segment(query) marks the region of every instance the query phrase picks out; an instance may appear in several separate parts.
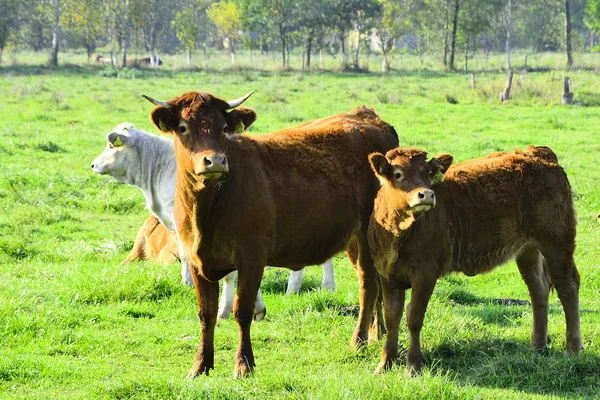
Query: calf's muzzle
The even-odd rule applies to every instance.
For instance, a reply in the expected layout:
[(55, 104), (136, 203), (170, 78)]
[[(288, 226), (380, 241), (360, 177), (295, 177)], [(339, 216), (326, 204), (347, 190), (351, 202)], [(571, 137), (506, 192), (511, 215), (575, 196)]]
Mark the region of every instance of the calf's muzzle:
[(217, 178), (225, 174), (229, 171), (227, 159), (224, 154), (213, 154), (209, 155), (204, 155), (198, 159), (195, 169), (195, 173), (203, 176), (207, 179)]
[(427, 211), (436, 206), (436, 199), (434, 191), (430, 189), (421, 189), (413, 192), (409, 202), (409, 206), (414, 210), (419, 213)]

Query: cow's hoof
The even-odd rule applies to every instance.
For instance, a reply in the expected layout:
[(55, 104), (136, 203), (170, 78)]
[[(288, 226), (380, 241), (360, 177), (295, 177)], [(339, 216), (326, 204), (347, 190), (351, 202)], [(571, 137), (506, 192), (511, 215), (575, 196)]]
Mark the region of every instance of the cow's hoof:
[(257, 322), (261, 321), (265, 318), (267, 311), (265, 307), (264, 309), (258, 312), (255, 312), (254, 317), (253, 316), (255, 322), (256, 320)]
[(254, 367), (251, 367), (246, 364), (247, 363), (243, 363), (235, 367), (233, 375), (235, 379), (249, 377), (254, 370)]
[(217, 318), (220, 319), (228, 319), (231, 313), (231, 310), (220, 310), (218, 313)]
[(198, 376), (204, 374), (208, 377), (210, 369), (214, 369), (214, 366), (212, 364), (200, 362), (196, 361), (193, 366), (188, 373), (186, 377), (186, 379), (194, 379)]

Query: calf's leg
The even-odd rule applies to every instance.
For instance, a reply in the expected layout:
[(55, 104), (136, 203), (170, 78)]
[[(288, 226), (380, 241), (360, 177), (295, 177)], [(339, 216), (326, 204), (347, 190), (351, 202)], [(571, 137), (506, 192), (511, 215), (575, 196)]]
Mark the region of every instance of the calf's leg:
[(516, 261), (520, 273), (528, 288), (532, 304), (533, 318), (532, 343), (535, 350), (542, 351), (546, 348), (547, 344), (548, 306), (550, 284), (544, 268), (544, 260), (539, 250), (532, 247), (527, 247), (517, 256)]
[(193, 277), (195, 290), (199, 309), (198, 314), (200, 320), (201, 330), (201, 337), (199, 346), (195, 361), (187, 376), (192, 379), (199, 375), (204, 374), (208, 375), (210, 369), (214, 369), (214, 331), (217, 319), (218, 299), (219, 287), (218, 282), (210, 282), (194, 271)]
[(565, 315), (566, 323), (566, 349), (569, 354), (577, 354), (582, 348), (582, 342), (580, 328), (579, 301), (579, 295), (580, 277), (574, 262), (572, 248), (564, 250), (557, 246), (545, 245), (542, 249), (550, 275), (553, 284), (556, 289), (559, 298), (562, 304)]
[(399, 326), (404, 309), (405, 295), (405, 290), (396, 289), (390, 284), (386, 278), (381, 277), (380, 281), (383, 298), (385, 323), (387, 330), (387, 335), (385, 343), (382, 350), (381, 360), (375, 371), (376, 374), (380, 374), (389, 369), (398, 358), (398, 338)]
[(238, 270), (238, 289), (234, 304), (234, 315), (239, 328), (239, 345), (236, 356), (236, 362), (234, 370), (234, 377), (242, 377), (247, 375), (252, 372), (255, 366), (254, 357), (251, 342), (250, 329), (253, 318), (253, 313), (255, 301), (257, 297), (263, 273), (263, 267), (253, 267)]
[(377, 296), (378, 289), (377, 282), (378, 277), (374, 267), (369, 247), (365, 235), (361, 234), (356, 235), (358, 247), (358, 256), (357, 271), (359, 287), (359, 300), (360, 310), (357, 325), (351, 340), (351, 346), (356, 347), (368, 341), (368, 334), (372, 320), (373, 310)]
[(407, 367), (412, 376), (420, 374), (422, 366), (422, 355), (420, 347), (420, 334), (423, 324), (425, 314), (428, 303), (436, 283), (436, 279), (432, 279), (422, 276), (412, 282), (412, 289), (411, 300), (407, 306), (406, 315), (407, 323), (410, 334), (410, 343), (407, 355)]

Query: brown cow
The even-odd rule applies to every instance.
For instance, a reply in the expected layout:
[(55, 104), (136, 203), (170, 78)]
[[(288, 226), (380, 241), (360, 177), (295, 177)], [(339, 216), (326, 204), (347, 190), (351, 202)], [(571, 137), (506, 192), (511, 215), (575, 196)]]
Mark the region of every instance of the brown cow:
[(160, 263), (167, 264), (173, 263), (179, 256), (176, 234), (172, 231), (168, 230), (155, 216), (151, 215), (147, 219), (137, 233), (134, 245), (128, 256), (123, 260), (122, 264), (128, 263), (138, 259), (145, 260), (152, 260)]
[[(419, 373), (422, 365), (420, 334), (427, 305), (438, 278), (451, 272), (459, 271), (471, 276), (489, 271), (515, 257), (518, 268), (528, 288), (532, 302), (534, 320), (532, 337), (534, 349), (539, 350), (546, 348), (549, 289), (552, 285), (556, 288), (565, 313), (567, 352), (576, 354), (581, 348), (578, 299), (579, 277), (573, 258), (575, 246), (576, 220), (569, 182), (554, 153), (548, 148), (531, 146), (526, 152), (496, 153), (488, 157), (459, 164), (448, 169), (453, 157), (445, 153), (427, 161), (426, 153), (417, 149), (394, 149), (385, 155), (375, 153), (368, 158), (382, 185), (376, 199), (368, 236), (375, 267), (380, 275), (384, 301), (385, 319), (388, 334), (376, 373), (389, 368), (398, 357), (398, 330), (404, 307), (405, 289), (412, 288), (411, 300), (405, 313), (410, 334), (410, 344), (407, 355), (407, 366), (412, 373)], [(446, 170), (443, 181), (432, 184), (431, 177)]]
[(352, 234), (357, 236), (359, 251), (359, 278), (361, 310), (352, 343), (357, 343), (367, 339), (374, 299), (370, 292), (376, 292), (376, 275), (368, 247), (366, 235), (375, 195), (379, 185), (368, 164), (368, 154), (377, 151), (386, 151), (397, 146), (398, 138), (393, 128), (381, 120), (374, 111), (361, 107), (351, 112), (303, 124), (299, 127), (258, 136), (233, 133), (248, 126), (255, 120), (254, 110), (237, 108), (251, 93), (240, 99), (228, 102), (206, 93), (189, 92), (167, 102), (150, 99), (157, 107), (151, 112), (151, 120), (163, 132), (175, 132), (174, 147), (177, 163), (177, 183), (174, 214), (179, 235), (194, 271), (193, 276), (199, 308), (202, 336), (195, 363), (187, 376), (192, 378), (213, 368), (214, 352), (214, 329), (217, 318), (218, 280), (233, 270), (238, 270), (238, 289), (234, 307), (234, 314), (240, 330), (240, 339), (234, 371), (235, 376), (242, 376), (252, 371), (255, 365), (250, 336), (254, 300), (259, 288), (265, 265), (281, 266), (294, 270), (321, 263), (344, 248)]

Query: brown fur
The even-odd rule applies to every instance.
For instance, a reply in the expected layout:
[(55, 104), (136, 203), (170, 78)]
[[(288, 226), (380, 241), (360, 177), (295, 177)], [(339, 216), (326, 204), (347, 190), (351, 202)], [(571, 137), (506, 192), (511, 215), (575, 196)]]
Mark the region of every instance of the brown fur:
[(129, 255), (123, 260), (122, 264), (132, 262), (138, 259), (143, 260), (150, 260), (165, 264), (170, 264), (177, 260), (179, 256), (176, 234), (166, 228), (159, 222), (157, 218), (151, 215), (147, 219), (137, 233), (134, 245)]
[[(371, 155), (370, 160), (383, 185), (377, 196), (368, 236), (376, 268), (381, 278), (388, 335), (377, 372), (382, 372), (398, 358), (398, 326), (403, 312), (405, 289), (412, 288), (411, 301), (406, 310), (411, 342), (407, 356), (407, 364), (414, 374), (420, 372), (422, 361), (419, 338), (428, 301), (438, 278), (451, 272), (462, 272), (470, 276), (489, 271), (515, 257), (521, 274), (530, 292), (534, 316), (533, 347), (539, 350), (546, 348), (549, 289), (553, 284), (564, 307), (567, 326), (567, 352), (576, 353), (581, 349), (578, 302), (579, 277), (573, 258), (575, 246), (576, 220), (569, 182), (554, 153), (548, 147), (531, 147), (525, 152), (501, 153), (455, 165), (448, 169), (442, 182), (433, 184), (428, 180), (432, 167), (442, 165), (442, 169), (447, 169), (452, 157), (444, 154), (426, 162), (426, 153), (415, 149), (399, 149), (388, 152), (384, 160), (381, 155)], [(415, 205), (407, 206), (414, 196), (426, 193), (430, 188), (435, 194), (437, 205), (428, 211), (418, 211)], [(395, 180), (394, 173), (402, 173), (403, 179)]]
[[(398, 145), (397, 135), (391, 126), (380, 119), (374, 111), (361, 107), (351, 112), (303, 124), (299, 127), (258, 136), (244, 134), (228, 136), (221, 133), (237, 125), (236, 119), (248, 127), (256, 116), (251, 110), (239, 108), (229, 113), (225, 101), (205, 93), (190, 92), (170, 101), (171, 109), (159, 106), (152, 111), (151, 119), (162, 131), (175, 131), (174, 146), (178, 165), (176, 198), (174, 212), (180, 238), (192, 264), (202, 330), (202, 339), (190, 377), (209, 372), (213, 367), (214, 351), (213, 339), (217, 310), (218, 280), (233, 270), (238, 269), (238, 289), (233, 311), (240, 330), (240, 341), (236, 358), (235, 375), (245, 375), (255, 367), (249, 332), (254, 302), (266, 264), (298, 270), (306, 265), (318, 264), (345, 248), (350, 236), (356, 235), (359, 246), (359, 278), (361, 294), (361, 312), (352, 343), (357, 343), (367, 338), (373, 306), (376, 276), (366, 241), (366, 233), (375, 195), (379, 185), (369, 168), (367, 157), (373, 151), (386, 151)], [(211, 154), (225, 155), (230, 168), (225, 176), (209, 179), (195, 173), (198, 163)], [(179, 132), (181, 119), (186, 120), (189, 127), (186, 133)]]

